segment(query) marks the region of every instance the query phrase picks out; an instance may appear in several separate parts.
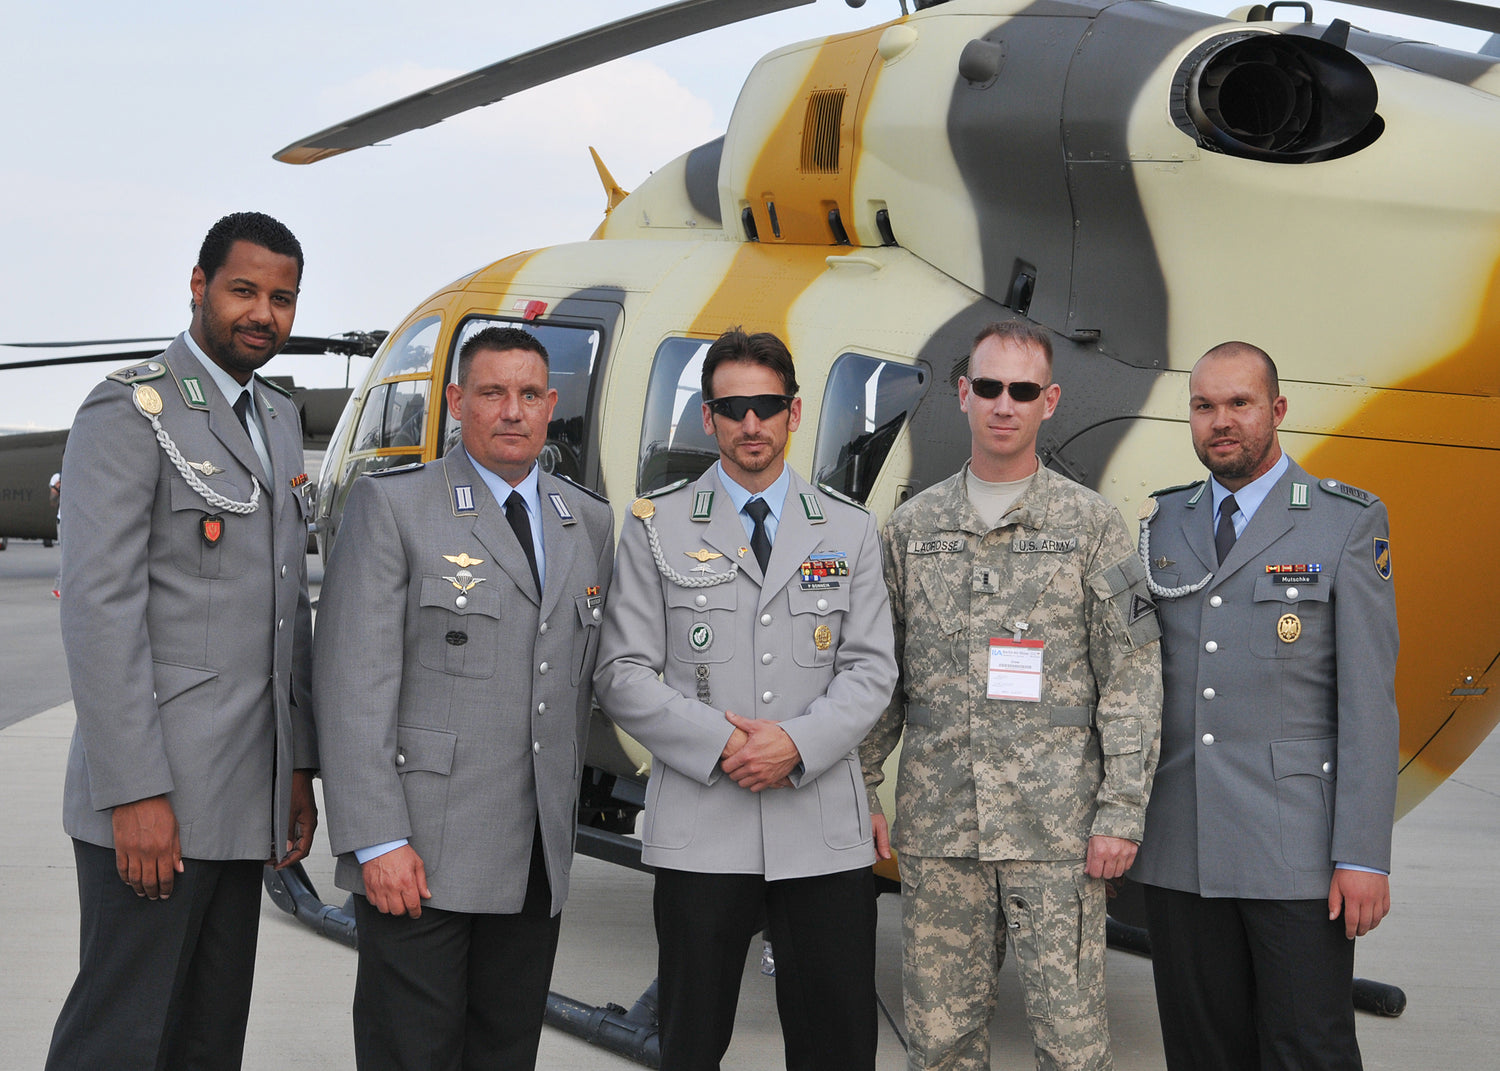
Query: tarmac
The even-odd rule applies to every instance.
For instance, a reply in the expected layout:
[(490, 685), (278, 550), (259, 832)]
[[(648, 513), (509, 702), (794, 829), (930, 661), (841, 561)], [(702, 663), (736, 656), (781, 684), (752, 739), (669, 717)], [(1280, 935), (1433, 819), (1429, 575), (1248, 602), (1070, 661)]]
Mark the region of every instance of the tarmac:
[[(51, 588), (57, 567), (58, 549), (14, 540), (0, 556), (0, 838), (0, 899), (8, 913), (0, 928), (0, 1071), (41, 1068), (53, 1023), (77, 969), (78, 912), (72, 848), (60, 825), (62, 779), (74, 717)], [(1496, 1067), (1500, 1048), (1500, 924), (1500, 738), (1499, 733), (1484, 743), (1462, 768), (1396, 827), (1392, 915), (1357, 948), (1357, 974), (1403, 987), (1410, 1003), (1399, 1019), (1357, 1016), (1366, 1068), (1394, 1071)], [(244, 1063), (246, 1069), (353, 1068), (350, 1010), (356, 963), (355, 953), (310, 931), (264, 899), (256, 981)], [(649, 875), (582, 857), (574, 865), (572, 894), (564, 913), (553, 990), (587, 1004), (632, 1005), (656, 972)], [(1107, 988), (1116, 1067), (1123, 1071), (1163, 1068), (1149, 960), (1113, 948), (1108, 955)], [(758, 941), (747, 959), (735, 1036), (723, 1067), (748, 1071), (784, 1066), (772, 980), (760, 973)], [(880, 899), (877, 983), (883, 1006), (878, 1066), (883, 1071), (903, 1068), (899, 902), (886, 895)], [(993, 1032), (995, 1068), (1034, 1067), (1014, 966), (1006, 964)], [(633, 1064), (549, 1027), (543, 1032), (538, 1067), (550, 1071), (621, 1071)], [(331, 859), (321, 838), (306, 869), (326, 900), (341, 905), (345, 894), (333, 888)]]

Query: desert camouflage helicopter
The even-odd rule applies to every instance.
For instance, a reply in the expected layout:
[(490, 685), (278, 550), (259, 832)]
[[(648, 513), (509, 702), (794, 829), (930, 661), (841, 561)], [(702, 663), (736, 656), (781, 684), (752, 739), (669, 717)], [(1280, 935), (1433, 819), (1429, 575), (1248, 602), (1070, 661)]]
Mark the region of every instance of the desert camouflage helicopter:
[[(804, 431), (790, 442), (791, 463), (884, 517), (906, 497), (957, 470), (970, 446), (955, 394), (970, 339), (989, 320), (1025, 317), (1052, 332), (1063, 402), (1039, 442), (1044, 464), (1099, 490), (1131, 518), (1151, 490), (1199, 477), (1186, 430), (1188, 369), (1211, 344), (1241, 337), (1276, 357), (1289, 407), (1281, 442), (1307, 469), (1375, 490), (1390, 506), (1403, 638), (1397, 685), (1402, 723), (1399, 813), (1407, 813), (1470, 754), (1500, 718), (1492, 676), (1500, 646), (1500, 568), (1489, 544), (1500, 506), (1483, 488), (1500, 447), (1500, 77), (1491, 58), (1314, 22), (1309, 3), (1253, 5), (1224, 18), (1140, 0), (950, 0), (859, 31), (780, 48), (754, 66), (724, 136), (665, 164), (628, 195), (596, 158), (609, 209), (591, 240), (513, 254), (429, 296), (388, 337), (333, 433), (318, 491), (318, 535), (327, 554), (351, 483), (362, 473), (440, 456), (458, 435), (442, 397), (464, 338), (496, 321), (524, 324), (545, 341), (560, 398), (542, 464), (609, 495), (621, 523), (633, 497), (703, 471), (716, 455), (699, 422), (698, 370), (706, 344), (731, 324), (774, 331), (789, 342), (805, 387)], [(277, 159), (306, 164), (381, 140), (600, 62), (710, 27), (809, 0), (686, 0), (519, 56), (360, 116), (282, 149)], [(580, 849), (627, 860), (631, 843), (618, 836), (638, 807), (650, 756), (601, 721), (591, 739), (581, 813), (605, 829), (581, 831)], [(1499, 32), (1500, 13), (1477, 4), (1418, 0), (1370, 4)]]

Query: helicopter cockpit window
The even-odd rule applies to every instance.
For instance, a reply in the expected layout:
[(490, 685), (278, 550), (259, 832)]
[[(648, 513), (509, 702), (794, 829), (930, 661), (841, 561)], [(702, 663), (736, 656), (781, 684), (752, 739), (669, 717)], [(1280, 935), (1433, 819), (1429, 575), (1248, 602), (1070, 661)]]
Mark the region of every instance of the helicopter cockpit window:
[(423, 379), (378, 384), (367, 393), (351, 449), (351, 453), (394, 448), (416, 448), (422, 444), (430, 381)]
[(695, 479), (717, 460), (718, 448), (714, 439), (703, 431), (701, 412), (702, 395), (700, 377), (709, 342), (685, 338), (669, 338), (660, 345), (653, 361), (647, 391), (638, 465), (637, 494), (644, 494), (684, 478)]
[(430, 372), (441, 324), (440, 316), (430, 316), (417, 321), (405, 330), (387, 350), (381, 366), (379, 378), (383, 380), (391, 377)]
[[(548, 430), (547, 440), (537, 461), (543, 471), (564, 476), (581, 484), (586, 483), (584, 465), (592, 375), (602, 340), (602, 332), (592, 328), (510, 320), (488, 317), (474, 317), (462, 323), (453, 342), (448, 375), (449, 382), (457, 382), (458, 355), (464, 342), (477, 332), (491, 326), (520, 327), (537, 337), (549, 354), (549, 385), (558, 392), (558, 398)], [(460, 425), (450, 411), (445, 420), (443, 453), (452, 448), (460, 440)]]
[(858, 501), (865, 503), (896, 438), (927, 389), (929, 375), (925, 369), (852, 353), (843, 355), (834, 363), (826, 386), (814, 458), (816, 482), (823, 483)]

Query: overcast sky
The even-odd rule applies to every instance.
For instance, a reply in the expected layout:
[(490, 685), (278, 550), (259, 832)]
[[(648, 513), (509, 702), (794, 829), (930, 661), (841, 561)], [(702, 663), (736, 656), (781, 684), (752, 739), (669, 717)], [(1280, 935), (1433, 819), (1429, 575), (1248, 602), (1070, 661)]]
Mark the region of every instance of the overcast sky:
[[(223, 213), (252, 208), (275, 214), (298, 234), (308, 259), (295, 328), (301, 335), (393, 328), (418, 301), (460, 275), (518, 250), (585, 239), (601, 219), (605, 198), (587, 152), (593, 144), (622, 186), (631, 190), (659, 165), (724, 131), (744, 76), (757, 57), (782, 44), (870, 26), (899, 14), (897, 0), (870, 0), (861, 11), (831, 0), (705, 34), (559, 81), (382, 145), (300, 168), (278, 163), (270, 155), (292, 141), (400, 96), (658, 3), (635, 0), (532, 1), (305, 0), (253, 6), (163, 0), (137, 5), (79, 0), (49, 4), (0, 0), (6, 39), (0, 71), (4, 147), (0, 178), (0, 342), (168, 336), (187, 326), (188, 277), (204, 232)], [(0, 374), (0, 428), (66, 426), (82, 398), (110, 364)], [(1341, 15), (1367, 28), (1476, 49), (1486, 36), (1317, 1), (1318, 21)], [(281, 357), (266, 369), (314, 387), (343, 383), (341, 359)], [(0, 347), (0, 364), (37, 353)], [(1195, 1), (1185, 6), (1225, 12), (1235, 5)]]

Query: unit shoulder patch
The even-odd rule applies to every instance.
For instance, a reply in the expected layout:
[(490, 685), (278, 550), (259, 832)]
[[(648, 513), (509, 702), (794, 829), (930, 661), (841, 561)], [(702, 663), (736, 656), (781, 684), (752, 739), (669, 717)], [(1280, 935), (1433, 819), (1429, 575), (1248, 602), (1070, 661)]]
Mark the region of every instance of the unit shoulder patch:
[(292, 391), (285, 386), (273, 379), (257, 373), (254, 377), (256, 382), (288, 398), (293, 397)]
[(863, 504), (823, 483), (820, 483), (816, 485), (820, 491), (837, 500), (854, 507), (865, 513), (869, 512), (868, 508)]
[(170, 370), (164, 361), (158, 359), (131, 365), (116, 370), (107, 374), (106, 379), (129, 385), (154, 380), (167, 375)]
[(1323, 490), (1338, 497), (1357, 503), (1363, 507), (1367, 507), (1378, 500), (1377, 496), (1369, 492), (1333, 479), (1319, 479), (1318, 486)]
[(414, 462), (405, 465), (397, 466), (382, 470), (364, 473), (363, 475), (373, 478), (384, 478), (400, 474), (413, 472), (425, 468), (425, 462)]
[(608, 504), (609, 500), (606, 496), (579, 483), (562, 474), (552, 473), (553, 477), (586, 495), (598, 501)]

